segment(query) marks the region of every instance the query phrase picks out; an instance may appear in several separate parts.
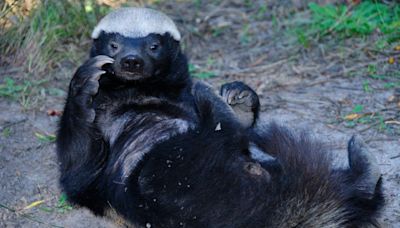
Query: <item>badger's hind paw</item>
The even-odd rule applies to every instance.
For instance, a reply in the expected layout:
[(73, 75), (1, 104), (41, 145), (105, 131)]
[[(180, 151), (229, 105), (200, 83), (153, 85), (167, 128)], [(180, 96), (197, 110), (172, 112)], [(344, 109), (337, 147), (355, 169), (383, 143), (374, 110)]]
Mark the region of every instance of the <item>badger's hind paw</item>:
[(255, 91), (242, 82), (236, 81), (234, 82), (225, 84), (221, 87), (220, 94), (223, 98), (226, 103), (230, 105), (235, 112), (239, 120), (245, 127), (249, 127), (253, 125), (257, 118), (260, 104), (259, 99)]
[(228, 104), (232, 106), (236, 106), (244, 110), (252, 111), (252, 108), (259, 106), (258, 97), (256, 93), (248, 86), (242, 82), (237, 81), (235, 82), (224, 84), (221, 88), (221, 95)]
[(351, 170), (353, 174), (356, 178), (355, 183), (356, 188), (361, 192), (368, 198), (373, 197), (374, 195), (376, 186), (381, 176), (381, 172), (376, 158), (369, 150), (363, 140), (359, 137), (353, 136), (350, 140), (348, 144), (348, 153), (349, 165)]

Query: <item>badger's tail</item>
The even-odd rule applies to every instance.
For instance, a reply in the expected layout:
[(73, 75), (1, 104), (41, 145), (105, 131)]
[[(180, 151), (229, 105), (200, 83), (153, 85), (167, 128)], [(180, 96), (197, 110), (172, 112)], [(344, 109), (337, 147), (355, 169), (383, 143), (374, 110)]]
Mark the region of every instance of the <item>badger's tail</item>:
[(355, 227), (378, 226), (377, 220), (380, 211), (384, 204), (384, 199), (381, 187), (381, 174), (376, 159), (369, 151), (361, 139), (354, 137), (348, 142), (348, 168), (338, 169), (333, 167), (333, 154), (322, 144), (315, 141), (309, 134), (303, 132), (294, 133), (284, 127), (275, 124), (271, 124), (255, 130), (250, 137), (256, 143), (258, 147), (272, 155), (279, 162), (281, 171), (276, 183), (276, 197), (280, 199), (276, 203), (285, 206), (276, 208), (277, 214), (284, 217), (285, 223), (275, 223), (275, 225), (284, 227), (290, 224), (300, 224), (305, 227), (313, 227), (334, 225)]

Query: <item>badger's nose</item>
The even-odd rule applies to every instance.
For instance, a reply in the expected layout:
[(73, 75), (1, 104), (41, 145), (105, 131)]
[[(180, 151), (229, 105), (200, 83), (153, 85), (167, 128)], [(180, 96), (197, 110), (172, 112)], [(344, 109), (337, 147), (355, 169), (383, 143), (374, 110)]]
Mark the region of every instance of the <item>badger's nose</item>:
[(144, 61), (143, 59), (136, 55), (129, 55), (121, 59), (121, 62), (120, 62), (122, 70), (130, 72), (141, 72), (143, 71)]

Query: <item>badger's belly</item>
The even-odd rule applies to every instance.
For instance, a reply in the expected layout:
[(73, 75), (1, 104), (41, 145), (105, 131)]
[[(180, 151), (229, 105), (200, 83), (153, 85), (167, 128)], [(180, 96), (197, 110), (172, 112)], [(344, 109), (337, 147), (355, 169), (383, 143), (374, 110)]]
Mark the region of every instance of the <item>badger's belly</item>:
[(142, 158), (157, 144), (165, 141), (178, 134), (184, 133), (190, 129), (193, 124), (184, 119), (174, 118), (156, 113), (147, 113), (139, 114), (125, 113), (102, 127), (102, 132), (106, 141), (108, 141), (110, 148), (110, 154), (113, 158), (111, 162), (113, 166), (112, 170), (120, 172), (121, 178), (120, 182), (123, 182), (135, 168)]

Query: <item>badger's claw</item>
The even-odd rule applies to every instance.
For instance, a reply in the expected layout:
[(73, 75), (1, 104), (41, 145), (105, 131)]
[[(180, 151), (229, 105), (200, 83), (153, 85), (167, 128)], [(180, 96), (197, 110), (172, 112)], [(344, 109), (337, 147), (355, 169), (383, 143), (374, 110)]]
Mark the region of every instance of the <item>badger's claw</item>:
[(105, 64), (110, 64), (114, 62), (114, 59), (104, 55), (100, 55), (87, 60), (83, 65), (79, 67), (71, 81), (70, 88), (70, 95), (74, 101), (73, 103), (79, 106), (80, 110), (82, 110), (81, 115), (85, 117), (91, 123), (95, 118), (95, 112), (92, 106), (92, 97), (98, 93), (100, 76), (106, 72), (101, 69)]
[(88, 65), (92, 65), (98, 68), (100, 68), (104, 65), (106, 64), (110, 64), (114, 63), (115, 60), (112, 58), (108, 56), (104, 55), (98, 55), (88, 60)]
[(249, 112), (258, 107), (259, 105), (258, 97), (256, 93), (248, 86), (242, 82), (237, 81), (235, 82), (225, 84), (221, 87), (221, 91), (220, 93), (221, 95), (228, 104), (232, 106), (236, 106), (241, 109)]
[(257, 94), (248, 86), (242, 82), (236, 81), (234, 82), (225, 84), (221, 87), (220, 94), (226, 102), (226, 103), (230, 105), (235, 112), (239, 120), (245, 127), (249, 127), (253, 125), (257, 118), (260, 104)]

